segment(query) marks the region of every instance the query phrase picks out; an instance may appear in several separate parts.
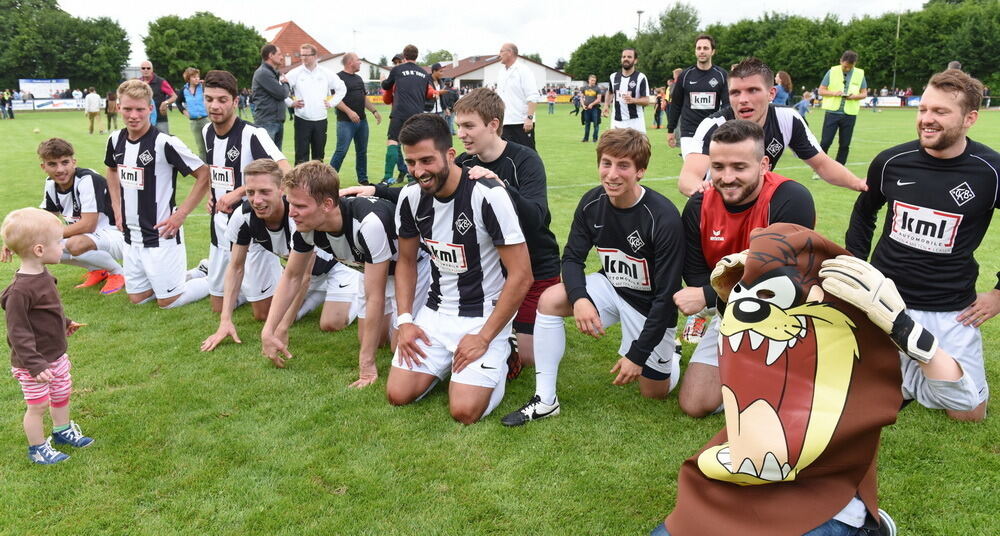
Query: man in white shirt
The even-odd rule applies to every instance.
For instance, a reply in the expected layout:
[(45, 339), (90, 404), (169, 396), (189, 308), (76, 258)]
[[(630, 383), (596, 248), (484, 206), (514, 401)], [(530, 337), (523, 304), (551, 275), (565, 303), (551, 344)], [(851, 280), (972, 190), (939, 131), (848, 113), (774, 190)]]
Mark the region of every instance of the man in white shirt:
[(499, 74), (496, 91), (504, 102), (505, 108), (502, 138), (531, 148), (535, 151), (535, 130), (534, 117), (536, 104), (541, 98), (534, 76), (528, 67), (518, 60), (518, 47), (512, 43), (502, 44), (499, 54), (501, 63), (504, 67)]
[(301, 65), (288, 72), (287, 79), (292, 91), (292, 96), (286, 103), (295, 109), (295, 165), (311, 160), (325, 161), (324, 149), (327, 137), (327, 123), (328, 109), (336, 107), (343, 99), (346, 93), (346, 86), (338, 76), (323, 68), (318, 66), (316, 47), (310, 44), (304, 44), (300, 47)]
[[(94, 87), (90, 87), (87, 95), (84, 100), (84, 108), (89, 121), (89, 134), (94, 134), (94, 123), (97, 117), (99, 116), (101, 108), (101, 97), (96, 91)], [(102, 129), (100, 133), (105, 133)]]

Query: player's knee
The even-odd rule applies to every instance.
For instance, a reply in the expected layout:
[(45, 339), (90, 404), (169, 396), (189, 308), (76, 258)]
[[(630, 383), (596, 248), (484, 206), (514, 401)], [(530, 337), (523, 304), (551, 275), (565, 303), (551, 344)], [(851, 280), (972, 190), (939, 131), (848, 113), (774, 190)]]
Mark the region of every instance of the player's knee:
[(327, 332), (334, 332), (342, 330), (347, 327), (347, 317), (337, 316), (332, 318), (321, 318), (319, 324), (320, 330)]
[(457, 421), (466, 425), (470, 425), (478, 422), (482, 415), (482, 411), (476, 408), (459, 406), (452, 405), (450, 409), (451, 416)]
[(537, 312), (548, 315), (561, 315), (569, 306), (565, 290), (562, 284), (557, 284), (546, 289), (539, 298)]
[(720, 402), (713, 403), (699, 393), (693, 393), (682, 388), (678, 397), (679, 405), (683, 413), (694, 418), (702, 418), (711, 414), (718, 406)]
[(948, 417), (954, 420), (964, 422), (981, 422), (985, 420), (986, 416), (986, 412), (987, 402), (984, 402), (975, 408), (967, 411), (949, 410), (945, 411)]
[(412, 393), (407, 392), (392, 385), (388, 385), (386, 391), (386, 396), (389, 403), (394, 406), (402, 406), (411, 403), (416, 397), (412, 395)]
[(80, 255), (95, 248), (93, 244), (89, 239), (79, 236), (74, 236), (67, 240), (64, 246), (65, 250), (71, 255), (75, 256)]
[(260, 321), (262, 322), (267, 320), (268, 314), (268, 309), (263, 309), (253, 308), (253, 317), (256, 321)]

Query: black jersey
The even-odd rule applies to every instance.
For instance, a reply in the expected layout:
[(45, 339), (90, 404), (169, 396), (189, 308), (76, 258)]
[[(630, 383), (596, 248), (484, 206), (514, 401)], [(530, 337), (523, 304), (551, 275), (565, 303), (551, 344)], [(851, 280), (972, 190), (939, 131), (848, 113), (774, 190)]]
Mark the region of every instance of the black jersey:
[(553, 278), (559, 276), (559, 247), (554, 234), (550, 229), (551, 217), (547, 200), (546, 174), (542, 160), (535, 151), (513, 142), (507, 142), (507, 146), (499, 158), (490, 162), (484, 162), (476, 155), (462, 154), (456, 160), (457, 164), (466, 169), (476, 166), (481, 166), (495, 173), (504, 182), (517, 210), (519, 220), (529, 251), (532, 267), (533, 279), (538, 280)]
[(318, 248), (332, 255), (335, 260), (363, 272), (364, 264), (376, 264), (389, 261), (391, 275), (397, 255), (397, 237), (394, 219), (394, 206), (386, 200), (372, 197), (347, 197), (339, 200), (343, 226), (339, 235), (321, 231), (294, 232), (292, 240), (294, 251), (306, 253)]
[[(765, 150), (770, 162), (770, 169), (774, 170), (786, 147), (791, 149), (799, 159), (806, 160), (822, 152), (820, 145), (801, 116), (793, 108), (783, 107), (775, 107), (772, 103), (768, 109), (763, 127)], [(735, 119), (735, 115), (731, 107), (727, 106), (703, 120), (693, 135), (696, 146), (702, 154), (708, 155), (712, 136), (717, 128), (726, 122)]]
[(525, 243), (514, 205), (507, 190), (497, 181), (490, 179), (471, 180), (463, 169), (461, 179), (455, 192), (445, 200), (425, 194), (416, 183), (403, 188), (397, 205), (396, 218), (399, 236), (403, 238), (419, 238), (421, 245), (431, 256), (431, 284), (428, 290), (427, 307), (443, 313), (465, 317), (487, 317), (498, 300), (506, 281), (506, 273), (496, 247)]
[(76, 168), (73, 183), (69, 189), (65, 191), (60, 190), (54, 179), (48, 177), (45, 181), (43, 200), (40, 206), (44, 210), (61, 215), (67, 224), (72, 224), (79, 221), (83, 213), (97, 213), (98, 219), (95, 231), (115, 225), (115, 218), (111, 203), (111, 199), (105, 178), (92, 170), (84, 168)]
[(643, 196), (636, 205), (627, 209), (619, 209), (612, 206), (602, 187), (595, 187), (582, 197), (574, 216), (562, 259), (563, 279), (570, 305), (581, 298), (590, 299), (586, 290), (585, 271), (587, 256), (592, 248), (596, 248), (601, 264), (600, 272), (606, 276), (620, 296), (647, 319), (638, 340), (633, 341), (625, 357), (640, 366), (644, 365), (650, 353), (662, 339), (666, 330), (676, 325), (678, 312), (672, 298), (681, 286), (681, 277), (684, 264), (684, 236), (680, 216), (675, 206), (663, 195), (644, 187)]
[(968, 140), (965, 152), (954, 159), (937, 159), (926, 153), (915, 140), (881, 152), (870, 164), (867, 179), (869, 190), (860, 194), (855, 204), (846, 238), (846, 249), (859, 258), (868, 259), (878, 211), (888, 203), (883, 232), (876, 245), (871, 263), (893, 281), (907, 305), (915, 309), (934, 311), (957, 311), (971, 304), (976, 298), (975, 286), (979, 270), (973, 253), (984, 238), (995, 209), (1000, 208), (1000, 154), (983, 144)]
[(402, 121), (416, 114), (423, 112), (426, 97), (427, 87), (430, 83), (430, 75), (414, 62), (404, 62), (394, 67), (382, 84), (384, 91), (393, 88), (392, 118)]
[(684, 70), (678, 77), (671, 91), (671, 105), (668, 109), (668, 132), (673, 133), (679, 124), (681, 128), (681, 137), (691, 137), (704, 119), (728, 104), (728, 72), (714, 64), (710, 69), (704, 71), (692, 66)]
[[(703, 193), (698, 193), (688, 199), (681, 216), (683, 223), (686, 245), (685, 265), (683, 274), (685, 283), (689, 286), (699, 286), (703, 289), (707, 305), (711, 308), (715, 304), (717, 295), (710, 283), (710, 275), (715, 266), (709, 266), (703, 253), (701, 224)], [(780, 184), (774, 191), (769, 204), (768, 223), (792, 223), (811, 229), (815, 228), (816, 216), (814, 201), (809, 190), (799, 183), (791, 179)], [(755, 206), (755, 201), (745, 205), (735, 206), (726, 205), (724, 209), (734, 214), (744, 212)], [(749, 236), (746, 243), (741, 248), (749, 248)]]

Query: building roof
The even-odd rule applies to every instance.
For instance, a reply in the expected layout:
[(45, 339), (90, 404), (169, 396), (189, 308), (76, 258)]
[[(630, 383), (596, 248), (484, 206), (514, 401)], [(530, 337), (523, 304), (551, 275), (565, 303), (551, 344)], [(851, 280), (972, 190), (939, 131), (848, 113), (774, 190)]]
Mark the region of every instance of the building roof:
[[(278, 46), (285, 55), (291, 55), (296, 58), (301, 45), (309, 43), (315, 46), (319, 57), (332, 54), (327, 49), (314, 38), (307, 33), (293, 21), (287, 21), (282, 23), (270, 26), (264, 30), (265, 39), (268, 39), (268, 43)], [(298, 63), (296, 60), (292, 63)]]
[[(470, 56), (459, 60), (458, 64), (451, 62), (442, 62), (442, 76), (446, 78), (453, 78), (460, 77), (471, 72), (499, 62), (501, 58), (496, 54), (484, 54), (486, 55)], [(563, 74), (563, 72), (526, 57), (518, 55), (518, 59), (526, 62), (533, 63), (551, 71)]]

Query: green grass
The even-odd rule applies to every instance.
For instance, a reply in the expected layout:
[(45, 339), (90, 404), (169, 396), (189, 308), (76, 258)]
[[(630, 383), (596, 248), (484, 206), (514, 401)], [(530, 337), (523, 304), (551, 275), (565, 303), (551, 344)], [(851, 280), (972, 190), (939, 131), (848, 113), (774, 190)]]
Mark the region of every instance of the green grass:
[[(519, 429), (503, 428), (498, 417), (516, 408), (534, 392), (530, 373), (509, 385), (504, 403), (485, 421), (467, 428), (450, 420), (443, 389), (411, 407), (391, 408), (383, 398), (389, 351), (379, 352), (380, 382), (363, 392), (345, 388), (356, 375), (356, 329), (334, 334), (318, 332), (316, 313), (293, 327), (291, 348), (296, 357), (287, 369), (277, 370), (259, 353), (259, 327), (245, 307), (235, 313), (244, 345), (228, 344), (209, 354), (198, 353), (198, 345), (217, 325), (205, 302), (169, 311), (129, 305), (123, 294), (103, 298), (96, 291), (72, 289), (82, 272), (74, 267), (54, 266), (69, 317), (90, 324), (69, 340), (76, 386), (72, 415), (97, 442), (56, 467), (34, 467), (25, 459), (21, 393), (15, 380), (0, 381), (0, 534), (645, 534), (673, 508), (678, 466), (724, 425), (721, 415), (697, 421), (681, 415), (674, 395), (665, 402), (642, 399), (634, 386), (620, 388), (610, 384), (620, 330), (597, 342), (570, 332), (560, 380), (561, 417)], [(996, 534), (1000, 481), (997, 417), (982, 424), (953, 423), (941, 413), (910, 405), (884, 433), (880, 459), (881, 506), (892, 513), (904, 534)], [(39, 141), (57, 135), (75, 143), (80, 166), (103, 170), (105, 136), (87, 136), (83, 113), (37, 112), (0, 122), (0, 213), (40, 202), (42, 178), (34, 151)], [(597, 184), (594, 145), (580, 143), (581, 125), (561, 104), (556, 115), (539, 114), (538, 147), (547, 167), (554, 231), (562, 242), (581, 193)], [(914, 137), (914, 111), (895, 110), (859, 116), (849, 168), (862, 175), (876, 152)], [(840, 242), (844, 234), (855, 194), (809, 179), (810, 170), (789, 152), (778, 171), (802, 182), (816, 197), (819, 231)], [(644, 183), (683, 205), (675, 183), (682, 159), (665, 144), (665, 131), (650, 130), (655, 152)], [(977, 253), (983, 269), (978, 290), (992, 289), (1000, 260), (1000, 234), (994, 228)], [(187, 221), (188, 254), (191, 265), (207, 253), (207, 216), (197, 212)], [(983, 329), (989, 380), (999, 386), (1000, 320), (994, 319)], [(1000, 148), (1000, 114), (984, 111), (971, 137)], [(369, 151), (370, 176), (380, 177), (386, 125), (372, 126)], [(174, 133), (193, 145), (185, 119), (175, 112), (170, 119)], [(353, 149), (343, 167), (345, 185), (354, 183)], [(285, 154), (292, 156), (292, 125), (286, 124)], [(15, 267), (0, 264), (0, 281), (8, 282)], [(332, 156), (336, 131), (331, 127), (326, 158)], [(821, 112), (808, 116), (817, 130)]]

